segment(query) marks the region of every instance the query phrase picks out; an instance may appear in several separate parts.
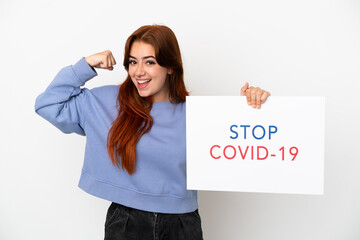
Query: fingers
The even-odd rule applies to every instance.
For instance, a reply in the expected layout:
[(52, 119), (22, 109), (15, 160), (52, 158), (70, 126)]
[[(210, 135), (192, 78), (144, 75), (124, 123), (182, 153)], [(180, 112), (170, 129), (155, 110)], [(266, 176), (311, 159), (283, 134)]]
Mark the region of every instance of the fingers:
[(104, 59), (103, 63), (101, 67), (105, 69), (105, 68), (109, 70), (113, 70), (115, 68), (113, 67), (116, 63), (115, 58), (113, 56), (111, 51), (109, 50), (107, 50), (103, 52), (104, 54)]
[(114, 57), (113, 56), (111, 51), (109, 50), (107, 50), (102, 52), (94, 54), (84, 59), (90, 64), (88, 65), (90, 65), (97, 68), (101, 68), (111, 70), (112, 70), (115, 68), (112, 66), (116, 65), (116, 62)]
[(250, 87), (245, 90), (245, 93), (247, 100), (248, 105), (250, 105), (254, 108), (260, 109), (261, 108), (261, 104), (263, 104), (270, 95), (270, 93), (258, 87)]
[(247, 100), (248, 105), (251, 105), (251, 92), (253, 88), (254, 87), (249, 87), (251, 88), (246, 89), (245, 93)]
[(260, 100), (261, 98), (261, 104), (265, 102), (268, 97), (269, 95), (270, 97), (270, 93), (266, 91), (264, 91), (263, 94), (262, 93)]
[(254, 105), (256, 105), (257, 88), (252, 88), (251, 93), (251, 104), (254, 108)]
[(258, 89), (255, 94), (256, 94), (255, 99), (256, 97), (255, 101), (255, 105), (258, 106), (259, 109), (261, 104), (261, 99), (262, 93), (260, 88), (258, 88)]
[(111, 51), (109, 51), (108, 60), (109, 64), (110, 62), (110, 67), (113, 67), (111, 66), (116, 65), (116, 62), (114, 57), (113, 56)]
[(241, 96), (245, 96), (246, 94), (245, 93), (248, 88), (249, 85), (247, 81), (241, 89)]

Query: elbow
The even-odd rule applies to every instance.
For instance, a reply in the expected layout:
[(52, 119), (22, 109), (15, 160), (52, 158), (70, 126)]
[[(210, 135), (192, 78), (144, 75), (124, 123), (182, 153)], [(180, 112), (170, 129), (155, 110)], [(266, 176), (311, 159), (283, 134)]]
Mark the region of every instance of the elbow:
[(56, 108), (55, 110), (53, 106), (50, 105), (53, 105), (45, 102), (44, 102), (42, 97), (40, 96), (43, 94), (40, 94), (36, 99), (35, 101), (34, 110), (36, 114), (49, 121), (52, 122), (56, 115)]
[(37, 96), (35, 100), (34, 109), (36, 114), (37, 113), (38, 115), (42, 115), (39, 113), (41, 113), (40, 109), (42, 108), (41, 99), (41, 95), (43, 94), (41, 94)]

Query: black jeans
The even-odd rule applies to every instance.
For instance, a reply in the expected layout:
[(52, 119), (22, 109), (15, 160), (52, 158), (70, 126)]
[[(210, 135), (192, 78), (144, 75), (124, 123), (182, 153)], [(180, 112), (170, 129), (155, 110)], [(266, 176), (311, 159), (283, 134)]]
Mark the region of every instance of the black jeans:
[(181, 240), (179, 239), (188, 240), (203, 240), (202, 236), (201, 221), (198, 209), (193, 212), (181, 214), (169, 214), (149, 212), (135, 209), (118, 204), (113, 202), (110, 206), (107, 212), (105, 226), (105, 240)]

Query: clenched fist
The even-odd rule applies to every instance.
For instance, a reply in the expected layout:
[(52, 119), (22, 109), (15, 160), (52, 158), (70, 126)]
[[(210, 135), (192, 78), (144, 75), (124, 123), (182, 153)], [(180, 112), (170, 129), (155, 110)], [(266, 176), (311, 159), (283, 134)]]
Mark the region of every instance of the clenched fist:
[(92, 67), (105, 69), (112, 70), (113, 70), (113, 65), (116, 65), (116, 63), (115, 59), (112, 54), (110, 50), (107, 50), (105, 51), (91, 55), (92, 56), (85, 57), (86, 62)]

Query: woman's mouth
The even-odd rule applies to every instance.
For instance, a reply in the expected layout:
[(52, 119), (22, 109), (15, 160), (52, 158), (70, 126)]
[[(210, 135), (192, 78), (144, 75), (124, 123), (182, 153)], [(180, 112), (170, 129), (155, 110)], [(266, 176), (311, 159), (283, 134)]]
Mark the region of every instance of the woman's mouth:
[(138, 88), (142, 89), (143, 88), (144, 88), (150, 83), (151, 79), (147, 79), (149, 80), (137, 80)]

